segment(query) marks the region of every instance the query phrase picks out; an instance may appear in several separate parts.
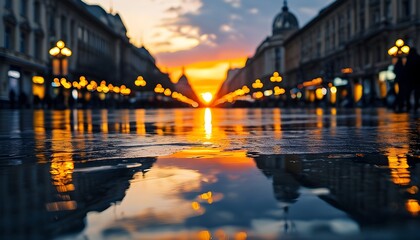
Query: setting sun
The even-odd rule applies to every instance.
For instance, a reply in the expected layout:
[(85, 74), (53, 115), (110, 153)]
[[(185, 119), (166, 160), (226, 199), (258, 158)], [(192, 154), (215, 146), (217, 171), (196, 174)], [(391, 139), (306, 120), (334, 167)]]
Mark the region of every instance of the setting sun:
[(203, 99), (205, 103), (209, 104), (213, 99), (213, 94), (209, 92), (204, 93), (202, 95), (202, 99)]

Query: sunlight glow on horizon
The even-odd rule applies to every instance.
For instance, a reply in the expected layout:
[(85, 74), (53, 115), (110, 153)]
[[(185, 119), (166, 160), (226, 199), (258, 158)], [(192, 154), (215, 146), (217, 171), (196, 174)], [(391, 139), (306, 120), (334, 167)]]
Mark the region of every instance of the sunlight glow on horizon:
[(212, 102), (213, 98), (213, 94), (209, 92), (204, 92), (206, 93), (202, 93), (201, 96), (205, 103), (208, 104)]
[(195, 63), (183, 66), (171, 67), (157, 66), (164, 72), (169, 73), (172, 82), (176, 83), (182, 75), (183, 71), (182, 69), (185, 68), (185, 73), (193, 89), (199, 97), (204, 93), (209, 93), (215, 96), (221, 85), (226, 78), (227, 71), (231, 68), (241, 68), (245, 65), (247, 58), (243, 57), (239, 58), (227, 60), (221, 60), (202, 62)]

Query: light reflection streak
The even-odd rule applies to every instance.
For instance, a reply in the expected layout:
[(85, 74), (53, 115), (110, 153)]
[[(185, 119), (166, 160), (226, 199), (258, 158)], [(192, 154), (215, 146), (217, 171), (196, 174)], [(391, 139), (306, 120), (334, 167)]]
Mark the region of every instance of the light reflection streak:
[(35, 152), (38, 163), (46, 163), (48, 162), (47, 158), (44, 153), (46, 148), (45, 144), (46, 140), (45, 121), (44, 111), (40, 110), (36, 110), (35, 112), (34, 110), (34, 132), (35, 148)]
[(146, 135), (145, 115), (145, 110), (141, 109), (143, 110), (136, 110), (135, 117), (136, 115), (136, 126), (137, 132), (135, 132), (139, 135), (143, 135), (142, 136)]
[(105, 135), (109, 132), (108, 121), (108, 111), (106, 110), (101, 110), (101, 129), (102, 133), (106, 134)]
[(212, 121), (212, 110), (210, 108), (206, 108), (205, 110), (204, 121), (204, 127), (205, 131), (206, 139), (210, 140), (212, 137), (212, 132), (213, 128)]
[[(64, 128), (54, 128), (52, 131), (52, 141), (51, 146), (52, 154), (50, 168), (50, 172), (52, 183), (55, 187), (58, 193), (58, 197), (64, 202), (54, 202), (45, 204), (48, 211), (58, 211), (73, 210), (77, 208), (77, 202), (72, 201), (68, 193), (76, 191), (73, 182), (74, 163), (73, 158), (73, 149), (70, 119), (71, 111), (65, 111), (64, 118), (59, 111), (53, 112), (53, 116), (56, 120), (57, 126), (64, 124)], [(78, 119), (80, 119), (80, 115), (78, 115)]]
[(274, 109), (273, 112), (274, 131), (274, 137), (279, 140), (282, 138), (282, 130), (281, 123), (282, 125), (281, 114), (281, 110), (279, 109)]

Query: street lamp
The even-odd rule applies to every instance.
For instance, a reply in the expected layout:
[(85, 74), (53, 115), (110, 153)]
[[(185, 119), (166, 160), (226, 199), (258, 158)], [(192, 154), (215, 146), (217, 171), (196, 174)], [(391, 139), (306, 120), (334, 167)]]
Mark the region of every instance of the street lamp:
[(64, 42), (64, 41), (59, 40), (56, 44), (56, 46), (55, 46), (49, 50), (49, 54), (53, 57), (52, 65), (53, 69), (53, 75), (58, 76), (64, 76), (68, 75), (68, 62), (67, 58), (71, 56), (72, 55), (72, 51), (68, 48), (66, 46)]
[(272, 76), (270, 77), (270, 81), (273, 82), (282, 82), (283, 79), (278, 72), (274, 72)]
[(260, 79), (259, 79), (255, 80), (255, 81), (252, 85), (253, 88), (255, 89), (259, 89), (263, 88), (264, 84), (262, 83)]
[(142, 76), (139, 76), (135, 81), (135, 85), (138, 87), (145, 87), (147, 83)]
[(410, 50), (410, 47), (404, 44), (406, 43), (401, 39), (399, 39), (395, 42), (395, 46), (394, 46), (388, 50), (388, 54), (393, 57), (397, 57), (408, 54)]

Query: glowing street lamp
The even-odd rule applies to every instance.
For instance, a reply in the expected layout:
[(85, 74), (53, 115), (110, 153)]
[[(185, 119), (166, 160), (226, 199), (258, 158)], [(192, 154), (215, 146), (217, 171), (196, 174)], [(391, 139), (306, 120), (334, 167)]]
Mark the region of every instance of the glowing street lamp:
[(395, 46), (394, 46), (388, 50), (388, 54), (393, 57), (397, 57), (401, 56), (406, 55), (409, 53), (410, 49), (410, 47), (404, 44), (406, 43), (401, 39), (399, 39), (395, 42)]
[(257, 79), (252, 85), (253, 88), (255, 89), (259, 89), (263, 88), (264, 84), (262, 83), (260, 79)]
[(139, 76), (135, 81), (135, 85), (138, 87), (144, 87), (148, 84), (147, 83), (142, 76)]
[(68, 75), (68, 62), (67, 58), (71, 56), (72, 55), (72, 51), (68, 48), (66, 46), (64, 42), (64, 41), (59, 40), (56, 44), (56, 46), (55, 46), (49, 50), (49, 54), (53, 57), (52, 65), (53, 71), (53, 75), (58, 76), (64, 76)]
[(274, 72), (272, 76), (271, 78), (270, 76), (270, 81), (273, 82), (282, 82), (283, 79), (278, 72)]

